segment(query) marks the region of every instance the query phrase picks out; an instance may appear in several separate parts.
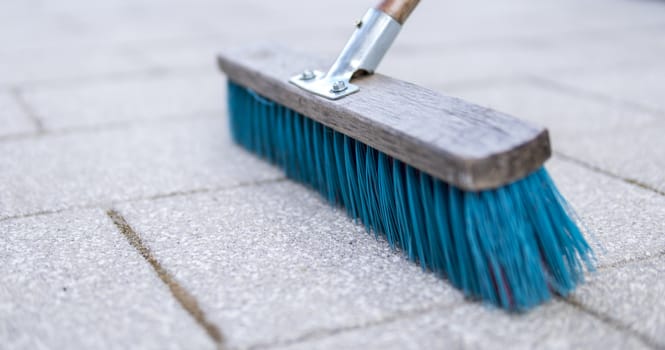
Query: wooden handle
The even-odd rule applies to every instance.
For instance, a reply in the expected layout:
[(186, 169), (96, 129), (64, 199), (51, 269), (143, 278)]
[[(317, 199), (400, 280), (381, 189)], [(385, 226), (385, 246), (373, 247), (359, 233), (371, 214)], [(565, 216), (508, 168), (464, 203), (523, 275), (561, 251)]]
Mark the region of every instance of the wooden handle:
[(376, 8), (387, 14), (401, 24), (405, 24), (404, 23), (408, 17), (418, 4), (420, 0), (383, 0)]

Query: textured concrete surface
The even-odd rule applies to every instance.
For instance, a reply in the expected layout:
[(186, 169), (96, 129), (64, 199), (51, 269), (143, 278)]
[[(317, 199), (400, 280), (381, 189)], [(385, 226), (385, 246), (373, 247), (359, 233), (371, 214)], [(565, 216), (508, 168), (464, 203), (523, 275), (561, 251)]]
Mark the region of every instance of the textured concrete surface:
[(665, 306), (662, 301), (665, 290), (665, 281), (662, 277), (665, 273), (665, 255), (661, 253), (655, 258), (645, 262), (635, 262), (624, 264), (618, 264), (612, 269), (603, 269), (597, 274), (592, 276), (588, 284), (575, 292), (573, 299), (586, 307), (614, 320), (619, 320), (630, 328), (660, 344), (665, 344)]
[[(538, 49), (534, 51), (534, 43), (519, 41), (497, 44), (480, 43), (467, 45), (458, 44), (451, 47), (421, 46), (414, 47), (407, 39), (395, 48), (394, 54), (389, 55), (381, 66), (382, 72), (432, 88), (450, 88), (472, 84), (482, 86), (489, 82), (506, 80), (523, 76), (586, 72), (602, 72), (634, 62), (638, 58), (614, 55), (617, 45), (638, 51), (649, 45), (649, 41), (635, 42), (634, 37), (619, 37), (612, 41), (598, 41), (586, 42), (558, 40), (552, 42), (539, 44)], [(414, 67), (429, 67), (426, 69), (414, 69)], [(403, 31), (408, 32), (409, 26)]]
[(16, 94), (4, 93), (0, 93), (0, 125), (3, 125), (0, 129), (0, 138), (11, 136), (34, 133), (36, 130), (36, 126), (34, 122), (30, 120), (24, 109), (20, 105), (21, 102), (16, 98)]
[[(599, 269), (571, 298), (555, 300), (526, 314), (510, 315), (464, 298), (444, 280), (425, 273), (303, 187), (285, 180), (280, 172), (231, 144), (226, 123), (224, 81), (214, 65), (215, 51), (246, 42), (279, 42), (332, 60), (353, 29), (353, 22), (375, 1), (317, 1), (115, 0), (101, 2), (69, 0), (54, 2), (18, 1), (0, 3), (0, 340), (0, 348), (325, 348), (665, 348), (663, 272), (665, 248), (665, 108), (661, 87), (665, 81), (665, 4), (661, 1), (602, 0), (421, 2), (379, 71), (502, 110), (549, 127), (556, 155), (546, 166), (591, 232), (587, 236), (597, 253)], [(113, 225), (107, 212), (114, 207), (118, 212)]]
[[(229, 332), (229, 345), (240, 347), (275, 343), (284, 344), (335, 333), (337, 329), (389, 322), (403, 314), (413, 314), (415, 310), (450, 306), (462, 298), (442, 280), (420, 273), (418, 267), (401, 259), (399, 254), (391, 252), (386, 241), (377, 241), (339, 212), (333, 210), (320, 198), (303, 187), (286, 182), (216, 192), (215, 193), (125, 204), (119, 207), (161, 261), (200, 298), (205, 310)], [(570, 196), (571, 202), (586, 213), (596, 213), (589, 203), (604, 209), (593, 221), (584, 217), (593, 232), (601, 266), (644, 258), (657, 253), (653, 248), (665, 245), (662, 237), (651, 237), (651, 232), (663, 230), (662, 218), (654, 217), (656, 225), (644, 228), (633, 227), (632, 216), (621, 217), (601, 195), (611, 188), (628, 186), (618, 181), (557, 159), (550, 164), (554, 175), (567, 174), (573, 178), (586, 178), (597, 184), (597, 195), (588, 189), (586, 198)], [(628, 344), (643, 343), (624, 334), (614, 334), (613, 328), (572, 309), (549, 313), (546, 309), (532, 312), (529, 317), (546, 323), (542, 325), (546, 337), (534, 336), (528, 327), (535, 327), (532, 321), (515, 324), (497, 331), (507, 345), (523, 337), (518, 343), (527, 349), (537, 342), (550, 346), (612, 345), (616, 348), (626, 348), (618, 339), (627, 339)], [(462, 318), (470, 326), (490, 328), (507, 315), (487, 307), (479, 307), (474, 310), (478, 319)], [(474, 336), (464, 334), (454, 337), (478, 346), (492, 344), (492, 339), (481, 336), (485, 329)], [(659, 202), (655, 206), (663, 207), (665, 198), (646, 192), (642, 196)], [(561, 336), (573, 329), (586, 336), (576, 344), (578, 336), (570, 335), (560, 343)], [(563, 182), (564, 195), (579, 190), (573, 183)], [(405, 344), (419, 339), (419, 335), (406, 332)], [(640, 196), (626, 192), (618, 194), (629, 196), (639, 205)], [(431, 334), (424, 339), (440, 339), (442, 335)], [(443, 344), (456, 345), (455, 341), (444, 338)], [(616, 233), (635, 230), (630, 237)], [(446, 320), (447, 325), (456, 321), (454, 317)], [(324, 306), (327, 313), (315, 312)]]
[(65, 81), (65, 80), (74, 81), (83, 79), (93, 76), (109, 76), (126, 73), (143, 71), (150, 68), (150, 66), (127, 54), (111, 48), (99, 45), (61, 49), (53, 48), (32, 48), (7, 52), (0, 51), (0, 60), (10, 63), (0, 66), (0, 87), (9, 87), (17, 85), (48, 84), (58, 80)]
[(204, 332), (182, 308), (152, 270), (117, 231), (103, 211), (96, 209), (58, 215), (48, 215), (0, 222), (0, 273), (2, 280), (0, 287), (0, 349), (117, 348), (173, 349), (189, 347), (213, 349), (215, 345)]
[[(665, 78), (665, 67), (658, 64), (647, 64), (645, 65), (634, 65), (629, 68), (600, 74), (564, 75), (558, 76), (553, 80), (567, 85), (578, 90), (609, 99), (622, 101), (628, 104), (653, 110), (660, 112), (665, 112), (665, 100), (662, 93), (662, 82)], [(662, 43), (662, 36), (658, 38)]]
[(42, 121), (45, 130), (56, 130), (87, 126), (96, 126), (106, 124), (115, 124), (135, 120), (190, 116), (200, 114), (212, 114), (219, 115), (223, 113), (223, 106), (220, 102), (224, 95), (225, 85), (211, 69), (209, 70), (177, 75), (158, 74), (84, 84), (74, 84), (66, 87), (52, 88), (36, 88), (25, 91), (23, 95), (27, 103), (35, 106), (34, 115)]
[(637, 339), (615, 330), (591, 316), (577, 312), (571, 306), (558, 302), (545, 306), (526, 315), (512, 316), (497, 310), (490, 310), (480, 305), (468, 304), (456, 307), (436, 308), (422, 314), (360, 329), (353, 329), (343, 333), (313, 337), (300, 343), (279, 345), (275, 349), (319, 349), (323, 348), (364, 349), (368, 348), (387, 349), (530, 349), (538, 348), (545, 349), (595, 348), (612, 349), (644, 349), (649, 348)]
[(400, 254), (391, 250), (385, 241), (377, 241), (339, 211), (334, 210), (314, 193), (289, 181), (213, 193), (126, 204), (117, 207), (162, 263), (197, 296), (207, 314), (228, 332), (228, 345), (242, 347), (292, 341), (301, 337), (353, 325), (358, 326), (423, 310), (436, 305), (450, 305), (463, 300), (460, 293), (431, 274), (422, 273), (419, 267), (406, 261)]
[(581, 217), (589, 232), (587, 236), (590, 244), (594, 247), (600, 267), (622, 262), (653, 257), (662, 253), (665, 246), (665, 209), (665, 197), (650, 190), (639, 188), (615, 178), (593, 172), (583, 168), (570, 161), (557, 157), (547, 163), (547, 167), (562, 193)]
[[(515, 78), (510, 80), (448, 88), (447, 92), (485, 106), (519, 116), (523, 119), (548, 127), (552, 141), (557, 150), (566, 152), (581, 151), (581, 147), (574, 142), (581, 142), (603, 132), (614, 132), (631, 128), (641, 128), (661, 119), (658, 115), (627, 109), (620, 104), (603, 102), (560, 88), (547, 81), (543, 81), (536, 78)], [(541, 108), (547, 104), (550, 108)]]
[(220, 115), (208, 116), (192, 116), (160, 123), (138, 123), (128, 126), (81, 132), (54, 134), (37, 138), (27, 138), (0, 143), (0, 170), (0, 191), (3, 195), (0, 204), (0, 218), (60, 210), (73, 207), (95, 205), (116, 201), (225, 187), (283, 177), (281, 173), (233, 145), (229, 139), (224, 118)]

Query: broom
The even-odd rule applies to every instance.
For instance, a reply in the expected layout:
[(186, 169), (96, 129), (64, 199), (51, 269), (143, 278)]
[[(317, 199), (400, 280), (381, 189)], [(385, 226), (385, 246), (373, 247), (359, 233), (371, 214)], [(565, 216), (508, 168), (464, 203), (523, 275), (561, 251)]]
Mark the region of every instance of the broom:
[(219, 65), (228, 78), (228, 98), (231, 135), (235, 142), (285, 170), (286, 175), (318, 191), (332, 204), (344, 207), (349, 216), (362, 222), (368, 231), (383, 236), (392, 248), (399, 248), (422, 267), (446, 278), (467, 296), (481, 299), (508, 310), (525, 310), (558, 295), (565, 296), (584, 280), (584, 269), (593, 270), (593, 255), (579, 228), (572, 210), (557, 190), (542, 163), (552, 155), (547, 130), (498, 112), (378, 74), (372, 74), (419, 0), (385, 0), (378, 7), (368, 10), (340, 55), (326, 73), (311, 69), (322, 66), (322, 62), (309, 56), (275, 45), (254, 45), (227, 51), (217, 57)]

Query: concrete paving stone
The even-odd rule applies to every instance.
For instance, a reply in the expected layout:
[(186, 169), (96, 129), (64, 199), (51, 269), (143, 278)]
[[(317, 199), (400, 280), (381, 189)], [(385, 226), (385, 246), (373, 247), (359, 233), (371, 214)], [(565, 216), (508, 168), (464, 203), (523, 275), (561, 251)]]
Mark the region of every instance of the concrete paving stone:
[[(463, 46), (434, 46), (427, 44), (415, 44), (407, 38), (399, 38), (378, 69), (382, 73), (432, 88), (453, 86), (469, 82), (510, 78), (527, 74), (547, 75), (563, 71), (600, 71), (653, 58), (654, 46), (646, 39), (636, 44), (633, 36), (609, 40), (594, 40), (567, 42), (562, 41), (551, 44), (500, 43)], [(250, 42), (275, 42), (312, 55), (329, 59), (331, 63), (341, 50), (350, 34), (350, 30), (316, 30), (316, 35), (293, 34), (309, 32), (303, 25), (296, 28), (278, 28), (267, 33), (252, 31), (231, 35), (227, 33), (219, 36), (188, 41), (150, 43), (131, 48), (144, 59), (164, 68), (195, 67), (212, 67), (211, 61), (217, 52), (229, 47), (245, 45)], [(617, 40), (626, 41), (617, 46)], [(324, 71), (329, 67), (318, 67)]]
[(53, 134), (37, 138), (10, 140), (0, 143), (0, 194), (0, 218), (105, 202), (125, 200), (185, 191), (227, 187), (249, 182), (281, 178), (282, 173), (232, 144), (229, 137), (225, 117), (217, 116), (164, 121), (159, 123), (139, 123), (126, 127), (80, 133)]
[(182, 37), (189, 37), (209, 33), (204, 25), (197, 21), (196, 15), (202, 11), (202, 7), (196, 5), (202, 1), (164, 1), (157, 7), (153, 1), (108, 1), (96, 4), (90, 2), (77, 0), (66, 0), (56, 5), (49, 2), (16, 2), (12, 4), (0, 4), (0, 18), (3, 24), (3, 31), (0, 35), (1, 51), (9, 51), (39, 48), (49, 48), (55, 51), (66, 49), (72, 46), (88, 45), (102, 42), (107, 46), (116, 46), (120, 44), (142, 41), (170, 39)]
[[(354, 20), (366, 10), (372, 3), (357, 1), (344, 1), (335, 3), (291, 1), (275, 2), (255, 1), (237, 1), (230, 5), (222, 5), (226, 10), (201, 12), (202, 19), (215, 35), (209, 37), (192, 40), (149, 42), (131, 49), (151, 61), (165, 67), (210, 66), (210, 57), (212, 57), (225, 48), (259, 42), (279, 43), (302, 51), (329, 57), (331, 64), (337, 54), (342, 48), (354, 29)], [(325, 16), (309, 16), (299, 15), (306, 13), (325, 13)], [(212, 7), (221, 7), (218, 3)]]
[[(189, 39), (196, 40), (217, 34), (227, 37), (236, 42), (247, 36), (266, 41), (271, 39), (276, 33), (281, 33), (276, 37), (305, 37), (301, 33), (324, 21), (331, 22), (337, 19), (331, 11), (336, 9), (338, 14), (346, 12), (346, 21), (338, 24), (334, 28), (347, 29), (347, 36), (353, 28), (353, 21), (358, 14), (347, 17), (360, 2), (347, 0), (343, 7), (339, 4), (323, 6), (314, 3), (290, 2), (277, 7), (265, 2), (253, 3), (238, 0), (221, 2), (205, 0), (183, 1), (163, 1), (158, 7), (153, 1), (110, 1), (103, 4), (94, 4), (83, 1), (68, 1), (58, 6), (47, 3), (4, 6), (5, 11), (22, 19), (38, 13), (38, 20), (6, 22), (12, 35), (0, 35), (0, 42), (6, 40), (13, 49), (42, 47), (57, 48), (53, 43), (70, 46), (103, 42), (112, 47), (132, 46), (149, 47), (156, 44), (168, 47), (169, 43)], [(285, 21), (295, 13), (304, 13), (309, 7), (317, 11), (325, 9), (326, 16), (311, 17), (303, 15), (301, 21)], [(30, 39), (51, 32), (56, 32), (49, 36), (50, 41), (40, 41), (30, 44)], [(163, 55), (178, 55), (175, 47), (171, 47), (172, 51), (164, 50)], [(277, 13), (274, 8), (283, 10), (281, 14)], [(316, 44), (317, 40), (310, 40), (309, 44)], [(363, 12), (367, 5), (360, 5)], [(328, 30), (332, 27), (321, 27)]]
[[(174, 40), (186, 38), (194, 38), (212, 34), (207, 25), (197, 20), (197, 15), (205, 10), (198, 6), (196, 1), (179, 1), (171, 5), (167, 2), (156, 7), (153, 3), (121, 3), (110, 10), (100, 9), (92, 3), (72, 9), (73, 15), (82, 20), (89, 29), (86, 35), (89, 40), (102, 40), (113, 45), (132, 44), (140, 45), (154, 41)], [(217, 12), (215, 8), (211, 8), (209, 11)]]
[(344, 212), (332, 208), (314, 192), (290, 182), (238, 188), (214, 193), (127, 203), (117, 206), (154, 254), (197, 299), (209, 318), (226, 333), (229, 347), (242, 348), (292, 340), (307, 334), (372, 323), (432, 307), (462, 303), (462, 295), (442, 279), (421, 271), (420, 267), (404, 259), (401, 253), (392, 251), (384, 240), (377, 240), (348, 218)]
[(548, 128), (555, 148), (566, 147), (569, 143), (563, 141), (573, 141), (584, 136), (592, 136), (599, 132), (623, 129), (630, 127), (644, 127), (660, 118), (650, 113), (631, 111), (617, 103), (605, 103), (596, 101), (586, 97), (552, 88), (536, 81), (520, 79), (510, 81), (446, 88), (447, 93), (484, 106), (501, 111)]
[[(146, 60), (162, 68), (171, 69), (179, 69), (185, 67), (209, 68), (211, 72), (218, 69), (215, 59), (217, 53), (222, 49), (228, 46), (229, 39), (222, 37), (205, 37), (186, 40), (156, 41), (138, 45), (133, 45), (129, 48), (132, 52)], [(219, 72), (215, 75), (219, 78)]]
[(660, 347), (665, 347), (665, 304), (662, 299), (665, 294), (665, 257), (662, 255), (653, 259), (631, 263), (620, 267), (602, 270), (592, 277), (588, 283), (573, 294), (575, 300), (589, 308), (617, 320), (631, 329), (645, 335)]
[(7, 93), (0, 93), (0, 137), (19, 134), (28, 134), (36, 131), (34, 123), (28, 118), (13, 96)]
[[(492, 4), (482, 0), (459, 3), (431, 2), (422, 2), (410, 18), (399, 40), (416, 46), (433, 48), (450, 45), (515, 41), (542, 41), (546, 39), (566, 36), (570, 39), (588, 33), (607, 31), (613, 29), (619, 32), (632, 27), (643, 27), (665, 23), (656, 5), (636, 6), (624, 1), (605, 1), (601, 7), (597, 2), (561, 1), (554, 3), (535, 2), (526, 0), (505, 1), (500, 4)], [(311, 2), (305, 3), (293, 0), (268, 3), (257, 0), (247, 2), (249, 11), (238, 11), (239, 17), (243, 19), (237, 26), (247, 30), (252, 30), (249, 24), (253, 23), (252, 18), (262, 18), (263, 23), (272, 24), (279, 20), (281, 25), (291, 26), (303, 23), (309, 29), (298, 36), (305, 37), (331, 30), (341, 30), (338, 24), (351, 24), (350, 18), (360, 17), (367, 8), (375, 5), (374, 1), (346, 1), (330, 4), (323, 2)], [(310, 14), (284, 23), (283, 18), (290, 18), (295, 13), (305, 13)], [(643, 20), (636, 24), (626, 13), (633, 13)], [(220, 32), (224, 31), (224, 27), (217, 21)], [(315, 15), (324, 12), (325, 16)]]
[(0, 59), (3, 63), (0, 67), (0, 88), (26, 84), (40, 83), (94, 77), (105, 76), (113, 74), (143, 71), (150, 69), (151, 67), (119, 49), (98, 45), (78, 46), (65, 49), (30, 49), (0, 53)]
[(665, 148), (665, 120), (659, 115), (630, 109), (620, 103), (604, 102), (535, 83), (529, 82), (510, 81), (510, 82), (466, 88), (461, 87), (448, 89), (448, 93), (513, 115), (546, 126), (550, 131), (554, 150), (611, 172), (625, 178), (636, 180), (660, 191), (665, 192)]
[(435, 89), (452, 88), (462, 84), (475, 83), (512, 78), (517, 76), (532, 75), (547, 77), (556, 77), (563, 73), (580, 72), (602, 72), (647, 62), (653, 64), (659, 56), (653, 52), (665, 53), (665, 42), (661, 42), (653, 36), (653, 31), (617, 35), (611, 38), (580, 38), (573, 40), (557, 40), (534, 42), (525, 42), (517, 40), (506, 42), (489, 42), (453, 44), (448, 45), (424, 43), (415, 43), (408, 38), (401, 37), (397, 39), (395, 46), (385, 58), (378, 70), (379, 72)]
[[(326, 31), (323, 37), (286, 35), (280, 34), (285, 31), (291, 33), (295, 29), (283, 29), (279, 28), (269, 33), (258, 32), (221, 36), (174, 42), (155, 42), (131, 47), (132, 52), (146, 60), (166, 69), (177, 69), (185, 67), (209, 67), (217, 69), (215, 58), (217, 54), (225, 49), (246, 45), (250, 43), (277, 43), (293, 49), (328, 59), (332, 63), (345, 44), (350, 32), (342, 34)], [(330, 67), (320, 67), (324, 71)], [(300, 31), (306, 30), (303, 27)]]
[(324, 335), (298, 343), (283, 346), (279, 345), (272, 349), (467, 349), (627, 349), (649, 349), (640, 340), (622, 331), (618, 331), (610, 326), (561, 302), (557, 301), (546, 305), (523, 315), (510, 315), (504, 312), (475, 304), (467, 304), (458, 307), (432, 310), (415, 317), (403, 318), (387, 324), (351, 330), (332, 335)]
[(45, 129), (50, 130), (66, 129), (72, 127), (111, 124), (119, 122), (141, 119), (152, 119), (210, 113), (221, 115), (226, 108), (225, 89), (226, 84), (223, 76), (215, 71), (213, 57), (209, 57), (210, 69), (198, 71), (188, 71), (177, 74), (166, 74), (134, 77), (109, 81), (104, 80), (63, 86), (27, 89), (24, 94), (25, 99), (31, 106), (35, 113), (43, 122)]
[(58, 12), (43, 11), (36, 2), (5, 2), (0, 3), (0, 22), (4, 25), (0, 34), (0, 53), (14, 52), (27, 49), (46, 48), (57, 50), (59, 46), (68, 44), (81, 43), (80, 36), (86, 29), (79, 20), (71, 16)]
[[(160, 341), (173, 338), (172, 347), (212, 347), (212, 343), (175, 301), (148, 266), (125, 241), (99, 209), (15, 219), (11, 217), (92, 205), (117, 206), (161, 261), (198, 300), (210, 319), (226, 334), (232, 348), (258, 345), (309, 348), (421, 348), (425, 347), (482, 348), (640, 348), (646, 345), (632, 336), (637, 332), (664, 348), (662, 306), (665, 241), (665, 195), (589, 170), (557, 155), (546, 167), (591, 231), (587, 237), (597, 251), (601, 270), (573, 296), (583, 307), (612, 318), (621, 330), (557, 300), (522, 316), (511, 315), (463, 299), (446, 281), (422, 272), (308, 190), (289, 182), (255, 185), (257, 181), (282, 179), (283, 173), (230, 144), (224, 115), (223, 78), (215, 70), (213, 54), (227, 46), (256, 41), (278, 42), (332, 59), (353, 30), (353, 23), (375, 0), (324, 2), (241, 0), (104, 1), (69, 0), (58, 2), (0, 2), (0, 91), (19, 85), (48, 130), (44, 136), (0, 140), (0, 232), (9, 232), (0, 239), (0, 272), (11, 284), (0, 283), (0, 316), (0, 328), (0, 349), (11, 338), (10, 348), (75, 347), (65, 335), (75, 334), (82, 348), (163, 346)], [(566, 0), (554, 2), (473, 0), (462, 2), (421, 2), (378, 71), (486, 104), (548, 126), (558, 152), (663, 192), (665, 188), (663, 144), (665, 104), (659, 94), (665, 68), (658, 60), (665, 54), (665, 7), (658, 1)], [(0, 94), (0, 136), (25, 132), (13, 105)], [(516, 79), (526, 75), (541, 77), (561, 86)], [(591, 101), (577, 90), (610, 97), (606, 102)], [(650, 114), (617, 101), (628, 101), (656, 111)]]
[(657, 1), (646, 4), (623, 1), (575, 1), (535, 2), (526, 0), (508, 1), (497, 4), (491, 4), (483, 0), (475, 0), (458, 3), (436, 2), (421, 3), (406, 25), (401, 38), (406, 42), (427, 47), (438, 47), (450, 45), (489, 44), (499, 42), (517, 42), (538, 43), (554, 40), (574, 41), (586, 37), (612, 37), (628, 31), (639, 30), (665, 25), (664, 9)]
[[(595, 164), (610, 172), (657, 190), (661, 193), (665, 193), (665, 137), (665, 119), (642, 127), (634, 127), (600, 133), (596, 137), (584, 140), (580, 144), (581, 151), (576, 154), (581, 160), (594, 159)], [(602, 147), (605, 145), (613, 145), (610, 147)]]
[(657, 255), (665, 251), (665, 197), (653, 192), (605, 175), (593, 172), (571, 162), (562, 160), (555, 156), (546, 166), (561, 192), (569, 201), (590, 232), (586, 234), (587, 240), (595, 250), (599, 266), (606, 266), (614, 263)]
[(19, 219), (0, 222), (0, 274), (2, 278), (0, 285), (0, 348), (13, 349), (121, 349), (131, 348), (154, 349), (187, 349), (192, 348), (213, 349), (215, 344), (180, 305), (144, 259), (129, 244), (101, 210), (81, 211)]
[(432, 89), (442, 90), (442, 87), (455, 86), (464, 83), (493, 80), (509, 79), (543, 67), (548, 61), (531, 60), (532, 52), (520, 46), (509, 46), (501, 45), (497, 46), (487, 45), (480, 48), (462, 49), (452, 48), (448, 50), (442, 49), (437, 51), (423, 47), (415, 48), (405, 42), (405, 48), (397, 44), (394, 51), (389, 53), (376, 71), (383, 74), (423, 86)]
[(333, 3), (319, 2), (305, 2), (294, 0), (287, 0), (280, 2), (267, 2), (259, 0), (247, 1), (240, 0), (242, 4), (226, 11), (220, 15), (212, 14), (209, 19), (209, 24), (219, 35), (232, 34), (243, 36), (257, 36), (266, 40), (279, 37), (273, 33), (281, 33), (304, 38), (311, 36), (317, 37), (328, 31), (332, 33), (342, 31), (350, 35), (355, 28), (355, 20), (360, 18), (369, 7), (375, 6), (376, 2), (369, 0), (356, 1), (352, 0), (341, 0)]
[[(263, 344), (287, 344), (298, 339), (326, 333), (332, 329), (381, 322), (380, 310), (387, 305), (401, 305), (406, 309), (430, 303), (447, 305), (450, 292), (445, 280), (431, 281), (433, 277), (389, 251), (384, 241), (376, 242), (359, 227), (321, 201), (315, 193), (288, 182), (198, 195), (124, 204), (119, 208), (163, 263), (197, 295), (208, 314), (223, 329), (228, 330), (231, 345), (244, 346)], [(593, 234), (588, 236), (598, 255), (600, 266), (657, 254), (665, 249), (664, 235), (665, 197), (606, 176), (597, 174), (571, 163), (555, 159), (548, 164), (550, 172)], [(573, 342), (579, 338), (550, 335), (551, 346)], [(563, 322), (577, 327), (580, 316), (571, 314)], [(333, 310), (312, 320), (311, 315), (316, 308)], [(593, 342), (608, 336), (600, 330), (594, 337), (579, 340)], [(634, 340), (617, 335), (621, 339), (616, 346), (631, 345)], [(400, 291), (399, 282), (421, 291)], [(547, 325), (542, 328), (547, 334), (558, 327)], [(528, 349), (533, 339), (525, 338), (523, 347)], [(482, 334), (476, 338), (482, 347), (486, 335)], [(340, 310), (354, 310), (355, 319)], [(279, 328), (278, 324), (290, 324), (290, 330)], [(635, 217), (650, 217), (648, 221), (636, 221)], [(539, 314), (533, 319), (550, 319)], [(437, 296), (436, 288), (441, 288), (442, 296)], [(379, 268), (388, 259), (388, 267)], [(306, 322), (299, 320), (309, 314)], [(486, 323), (495, 327), (497, 321)], [(406, 279), (423, 278), (414, 282)], [(458, 330), (463, 335), (466, 327)], [(366, 313), (375, 317), (360, 316)], [(378, 300), (367, 300), (371, 296)]]
[[(634, 65), (626, 69), (605, 71), (594, 74), (561, 75), (550, 79), (564, 84), (576, 89), (603, 95), (610, 98), (622, 101), (626, 101), (640, 105), (660, 112), (661, 117), (665, 117), (665, 99), (662, 90), (662, 83), (665, 78), (665, 64), (660, 60), (658, 64), (638, 65)], [(655, 57), (662, 57), (662, 55), (658, 55)]]
[[(413, 23), (409, 23), (380, 67), (379, 71), (427, 86), (434, 86), (438, 84), (510, 76), (518, 73), (573, 69), (581, 70), (596, 69), (653, 57), (653, 43), (638, 45), (635, 39), (646, 35), (619, 32), (606, 38), (598, 37), (570, 39), (553, 38), (554, 44), (549, 44), (540, 34), (535, 41), (509, 37), (505, 40), (469, 40), (465, 35), (465, 29), (480, 28), (496, 34), (496, 25), (476, 26), (477, 22), (489, 17), (498, 24), (510, 26), (511, 33), (531, 33), (532, 24), (520, 25), (497, 15), (497, 10), (507, 16), (523, 16), (530, 19), (536, 11), (552, 11), (551, 6), (542, 8), (517, 1), (521, 6), (502, 6), (503, 11), (485, 4), (476, 8), (465, 4), (459, 6), (461, 11), (472, 11), (478, 17), (473, 21), (466, 20), (453, 4), (424, 3), (414, 14)], [(371, 3), (353, 3), (331, 6), (325, 3), (280, 2), (254, 4), (250, 2), (223, 14), (211, 16), (210, 24), (217, 37), (178, 43), (163, 42), (149, 43), (133, 48), (148, 59), (167, 67), (209, 65), (208, 57), (226, 47), (254, 42), (276, 42), (324, 57), (330, 57), (331, 62), (341, 49), (353, 30), (350, 19), (360, 16)], [(450, 33), (457, 39), (464, 37), (462, 41), (440, 41), (429, 32), (438, 26), (442, 33)], [(299, 16), (297, 20), (283, 22), (283, 18), (290, 16), (294, 13), (326, 13), (326, 16)], [(437, 18), (442, 13), (454, 16), (454, 22)], [(486, 14), (477, 8), (491, 7)], [(458, 26), (459, 21), (466, 23), (470, 28)], [(261, 18), (260, 26), (255, 18)]]

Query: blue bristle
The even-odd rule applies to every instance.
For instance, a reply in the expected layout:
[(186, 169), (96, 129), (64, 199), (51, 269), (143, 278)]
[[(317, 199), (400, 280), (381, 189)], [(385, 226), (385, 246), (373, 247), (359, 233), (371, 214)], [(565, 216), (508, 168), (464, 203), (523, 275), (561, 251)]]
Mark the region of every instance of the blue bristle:
[(401, 249), (410, 259), (418, 262), (421, 266), (445, 277), (468, 296), (479, 298), (509, 310), (524, 310), (550, 299), (555, 294), (566, 296), (583, 280), (585, 269), (593, 270), (593, 253), (584, 238), (571, 209), (558, 191), (543, 167), (520, 180), (496, 189), (476, 192), (461, 190), (296, 112), (273, 102), (233, 82), (228, 83), (228, 92), (231, 133), (235, 142), (284, 169), (287, 176), (304, 183), (318, 191), (331, 203), (346, 208), (348, 215), (364, 224), (367, 230), (385, 238), (391, 247)]

